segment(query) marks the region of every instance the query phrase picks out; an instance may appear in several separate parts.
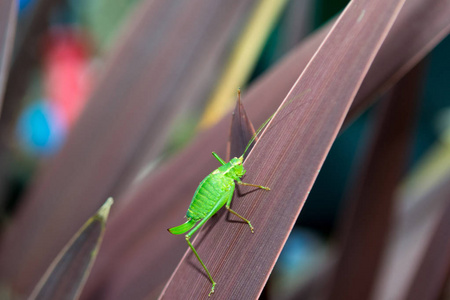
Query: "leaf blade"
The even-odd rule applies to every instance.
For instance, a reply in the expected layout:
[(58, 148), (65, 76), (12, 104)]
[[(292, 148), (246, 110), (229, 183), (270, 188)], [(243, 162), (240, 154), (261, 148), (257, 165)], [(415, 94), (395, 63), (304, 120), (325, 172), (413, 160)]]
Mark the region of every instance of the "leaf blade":
[[(176, 239), (166, 234), (166, 228), (178, 223), (185, 212), (193, 192), (202, 178), (217, 166), (211, 155), (212, 150), (224, 155), (229, 124), (229, 119), (225, 118), (222, 122), (199, 137), (194, 143), (156, 174), (146, 180), (134, 194), (129, 196), (127, 200), (130, 204), (111, 220), (110, 228), (115, 228), (106, 234), (104, 251), (93, 271), (90, 292), (106, 292), (109, 297), (123, 293), (114, 299), (127, 299), (126, 294), (135, 292), (139, 295), (157, 295), (170, 275), (166, 268), (176, 268), (176, 258), (181, 258), (187, 247), (184, 239)], [(416, 59), (422, 57), (448, 33), (450, 26), (449, 18), (450, 6), (447, 0), (429, 2), (425, 3), (421, 0), (407, 1), (368, 73), (347, 116), (345, 123), (351, 122), (356, 115), (373, 101), (373, 96), (381, 92), (394, 83), (394, 79), (410, 69)], [(286, 94), (329, 30), (332, 24), (328, 24), (308, 38), (249, 88), (243, 97), (250, 119), (256, 124), (261, 124), (279, 106), (281, 98)], [(430, 24), (430, 30), (423, 33), (410, 31), (410, 23)], [(122, 272), (109, 262), (118, 260), (131, 267), (129, 272)], [(412, 50), (405, 53), (399, 44), (404, 45), (406, 39)], [(150, 209), (144, 210), (149, 201), (150, 194), (155, 200)], [(166, 185), (173, 181), (178, 185)], [(161, 241), (155, 246), (154, 240)]]
[(5, 86), (8, 76), (9, 67), (15, 32), (16, 23), (17, 15), (17, 3), (12, 0), (6, 0), (0, 2), (0, 112), (2, 106)]
[(90, 218), (79, 230), (66, 245), (61, 251), (49, 267), (31, 295), (29, 299), (35, 300), (36, 299), (78, 299), (98, 253), (103, 236), (106, 223), (111, 206), (113, 203), (113, 198), (109, 198), (100, 208), (95, 215)]
[[(368, 1), (351, 1), (284, 101), (285, 104), (292, 100), (290, 110), (283, 108), (274, 117), (248, 157), (244, 165), (248, 171), (247, 181), (271, 187), (271, 193), (255, 192), (240, 200), (234, 209), (251, 220), (256, 230), (255, 235), (250, 237), (243, 226), (231, 226), (225, 222), (219, 222), (209, 231), (208, 238), (196, 247), (217, 282), (216, 291), (219, 297), (226, 299), (239, 298), (252, 299), (258, 297), (298, 215), (323, 161), (342, 124), (348, 109), (368, 69), (394, 21), (404, 1), (380, 1), (376, 3)], [(172, 299), (178, 295), (189, 297), (198, 297), (203, 294), (208, 285), (201, 273), (192, 268), (189, 252), (187, 252), (163, 291), (160, 299)], [(195, 241), (202, 239), (206, 233), (201, 232)], [(269, 241), (271, 247), (260, 247)], [(264, 221), (256, 217), (264, 215)]]

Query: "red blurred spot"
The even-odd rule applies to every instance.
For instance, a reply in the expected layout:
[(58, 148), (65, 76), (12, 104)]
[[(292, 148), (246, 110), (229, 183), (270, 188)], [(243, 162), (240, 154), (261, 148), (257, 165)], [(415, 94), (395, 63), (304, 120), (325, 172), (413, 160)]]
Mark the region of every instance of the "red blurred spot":
[(85, 105), (88, 95), (89, 90), (88, 57), (86, 42), (77, 32), (69, 28), (57, 28), (51, 32), (46, 40), (44, 56), (44, 76), (45, 96), (60, 113), (68, 129), (74, 123)]

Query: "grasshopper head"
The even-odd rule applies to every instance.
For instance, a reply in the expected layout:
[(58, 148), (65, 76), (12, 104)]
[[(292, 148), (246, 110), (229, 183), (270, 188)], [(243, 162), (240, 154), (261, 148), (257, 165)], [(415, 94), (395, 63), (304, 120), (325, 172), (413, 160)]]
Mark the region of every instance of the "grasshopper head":
[(238, 158), (236, 157), (230, 160), (230, 164), (231, 162), (233, 172), (236, 176), (241, 177), (246, 173), (246, 171), (243, 166), (243, 158), (242, 156)]

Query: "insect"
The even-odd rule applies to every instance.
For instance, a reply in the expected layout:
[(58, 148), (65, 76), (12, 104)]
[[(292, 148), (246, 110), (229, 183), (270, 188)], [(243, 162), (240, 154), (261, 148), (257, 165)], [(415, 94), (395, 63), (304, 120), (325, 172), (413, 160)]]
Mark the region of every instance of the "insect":
[(212, 284), (212, 287), (209, 296), (214, 293), (214, 289), (216, 284), (206, 266), (201, 259), (190, 240), (193, 234), (197, 231), (221, 208), (225, 205), (227, 210), (247, 223), (250, 227), (252, 234), (254, 229), (250, 221), (239, 214), (230, 208), (235, 188), (235, 184), (255, 187), (269, 191), (269, 187), (242, 182), (241, 178), (245, 175), (246, 171), (243, 166), (244, 156), (252, 143), (260, 132), (273, 117), (273, 115), (261, 125), (250, 140), (241, 156), (233, 158), (227, 163), (223, 160), (214, 152), (211, 153), (222, 165), (203, 179), (196, 190), (186, 215), (187, 220), (184, 224), (168, 229), (171, 234), (179, 235), (188, 232), (185, 236), (187, 242), (189, 246), (206, 272)]

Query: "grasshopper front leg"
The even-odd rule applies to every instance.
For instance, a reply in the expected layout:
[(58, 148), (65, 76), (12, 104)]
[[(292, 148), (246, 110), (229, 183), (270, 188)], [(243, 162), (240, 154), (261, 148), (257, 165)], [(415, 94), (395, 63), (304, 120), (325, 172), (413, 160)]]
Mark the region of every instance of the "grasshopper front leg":
[(247, 186), (251, 186), (266, 190), (270, 191), (270, 188), (268, 187), (266, 187), (254, 184), (246, 183), (245, 183), (241, 181), (237, 181), (237, 184)]

